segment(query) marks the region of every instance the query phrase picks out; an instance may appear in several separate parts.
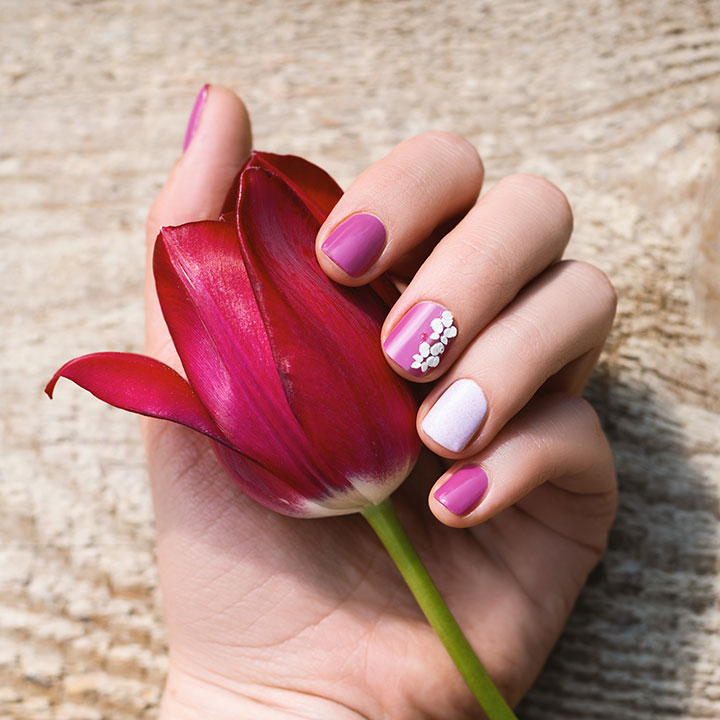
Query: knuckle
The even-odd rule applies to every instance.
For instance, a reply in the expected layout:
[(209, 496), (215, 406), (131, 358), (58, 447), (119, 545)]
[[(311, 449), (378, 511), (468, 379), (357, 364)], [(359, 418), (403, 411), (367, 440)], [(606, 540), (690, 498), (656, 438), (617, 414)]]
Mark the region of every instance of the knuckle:
[(605, 441), (605, 434), (598, 416), (592, 405), (584, 397), (572, 396), (567, 396), (565, 402), (572, 421), (586, 437), (590, 438), (594, 441)]
[(574, 221), (571, 205), (565, 193), (553, 183), (545, 178), (531, 174), (521, 173), (516, 173), (503, 178), (496, 184), (506, 190), (522, 197), (542, 208), (544, 213), (558, 224), (563, 234), (569, 236), (572, 232)]
[(524, 437), (529, 449), (526, 452), (526, 456), (535, 458), (534, 466), (536, 470), (537, 475), (536, 479), (539, 485), (554, 479), (559, 473), (557, 459), (557, 454), (549, 437), (538, 425), (531, 425), (525, 428)]
[(593, 266), (595, 273), (595, 287), (603, 306), (606, 314), (611, 321), (615, 316), (618, 302), (618, 294), (613, 284), (605, 272)]
[(560, 474), (558, 462), (558, 442), (565, 442), (566, 436), (571, 436), (576, 443), (580, 437), (590, 460), (595, 456), (594, 449), (607, 446), (606, 437), (599, 418), (593, 407), (585, 398), (563, 392), (544, 395), (539, 406), (543, 413), (550, 412), (556, 426), (545, 421), (537, 422), (537, 415), (532, 422), (528, 421), (523, 428), (525, 437), (531, 444), (535, 456), (539, 459), (538, 468), (543, 468), (543, 480), (557, 478)]
[(606, 273), (595, 265), (584, 261), (574, 260), (569, 260), (562, 263), (579, 277), (582, 284), (594, 298), (596, 306), (603, 316), (611, 320), (614, 318), (618, 301), (617, 291)]
[(502, 330), (505, 337), (496, 341), (506, 347), (511, 343), (514, 351), (521, 360), (531, 365), (537, 362), (537, 359), (548, 355), (551, 348), (548, 347), (547, 334), (539, 319), (532, 314), (519, 311), (507, 314), (495, 321), (498, 330)]
[(453, 244), (455, 252), (459, 277), (466, 283), (475, 283), (479, 282), (499, 293), (503, 293), (508, 287), (512, 286), (515, 275), (518, 257), (512, 248), (507, 245), (503, 238), (489, 233), (483, 234), (481, 230), (472, 231), (468, 230), (454, 239)]

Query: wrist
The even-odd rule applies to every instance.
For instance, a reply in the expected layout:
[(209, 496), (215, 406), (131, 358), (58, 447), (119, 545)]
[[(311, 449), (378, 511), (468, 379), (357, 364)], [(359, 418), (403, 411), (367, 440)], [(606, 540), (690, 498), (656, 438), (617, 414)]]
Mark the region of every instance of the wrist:
[(279, 687), (243, 684), (231, 687), (226, 687), (171, 668), (164, 691), (159, 720), (236, 720), (240, 717), (256, 720), (281, 720), (305, 718), (309, 720), (367, 720), (365, 715), (338, 702), (310, 693)]

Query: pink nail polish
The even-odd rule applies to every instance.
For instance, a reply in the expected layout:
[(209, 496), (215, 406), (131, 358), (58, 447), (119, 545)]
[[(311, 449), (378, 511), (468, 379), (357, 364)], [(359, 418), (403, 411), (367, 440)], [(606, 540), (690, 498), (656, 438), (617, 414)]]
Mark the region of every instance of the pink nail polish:
[(188, 122), (183, 147), (183, 152), (186, 151), (199, 125), (201, 116), (208, 94), (209, 88), (209, 84), (204, 84), (197, 97)]
[(434, 497), (451, 512), (456, 515), (465, 515), (477, 505), (485, 495), (489, 485), (487, 473), (479, 466), (475, 465), (466, 465), (455, 473), (434, 493)]
[(357, 278), (368, 269), (380, 253), (386, 242), (386, 233), (383, 223), (376, 217), (367, 213), (357, 213), (349, 217), (334, 229), (322, 244), (321, 249), (332, 261), (350, 275)]
[(439, 364), (449, 344), (458, 333), (452, 313), (441, 305), (426, 300), (413, 306), (401, 319), (385, 340), (384, 349), (388, 356), (403, 369), (415, 377), (422, 377)]

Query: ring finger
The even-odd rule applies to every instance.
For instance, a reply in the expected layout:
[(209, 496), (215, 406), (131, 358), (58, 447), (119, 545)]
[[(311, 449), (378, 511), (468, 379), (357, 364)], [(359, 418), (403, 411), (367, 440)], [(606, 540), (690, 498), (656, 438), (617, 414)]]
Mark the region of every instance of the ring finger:
[[(433, 513), (444, 523), (456, 527), (469, 527), (483, 522), (524, 499), (523, 509), (525, 513), (543, 520), (545, 529), (553, 524), (561, 535), (591, 546), (604, 542), (608, 519), (614, 513), (616, 490), (612, 453), (591, 405), (580, 398), (560, 393), (535, 398), (505, 426), (491, 444), (470, 458), (455, 464), (436, 482), (430, 493), (429, 503)], [(545, 485), (544, 493), (529, 495), (532, 490)]]
[(565, 368), (576, 367), (581, 371), (590, 365), (579, 361), (586, 357), (595, 358), (611, 326), (615, 310), (615, 292), (605, 274), (591, 264), (575, 261), (565, 261), (554, 265), (528, 286), (476, 337), (425, 400), (418, 413), (420, 435), (431, 450), (447, 457), (467, 456), (487, 445), (519, 410), (524, 407), (548, 379), (559, 373), (564, 375), (561, 384), (566, 392), (579, 392), (587, 378), (563, 373)]

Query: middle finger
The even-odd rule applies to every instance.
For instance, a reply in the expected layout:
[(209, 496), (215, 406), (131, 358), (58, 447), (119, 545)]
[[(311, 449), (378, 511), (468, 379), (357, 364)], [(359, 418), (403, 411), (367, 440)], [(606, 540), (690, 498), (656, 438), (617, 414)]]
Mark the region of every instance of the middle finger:
[(421, 267), (387, 317), (382, 334), (384, 350), (397, 372), (407, 378), (422, 382), (436, 379), (447, 369), (473, 339), (515, 296), (527, 283), (560, 258), (572, 231), (572, 214), (566, 196), (549, 181), (530, 175), (512, 175), (498, 182), (438, 245)]

